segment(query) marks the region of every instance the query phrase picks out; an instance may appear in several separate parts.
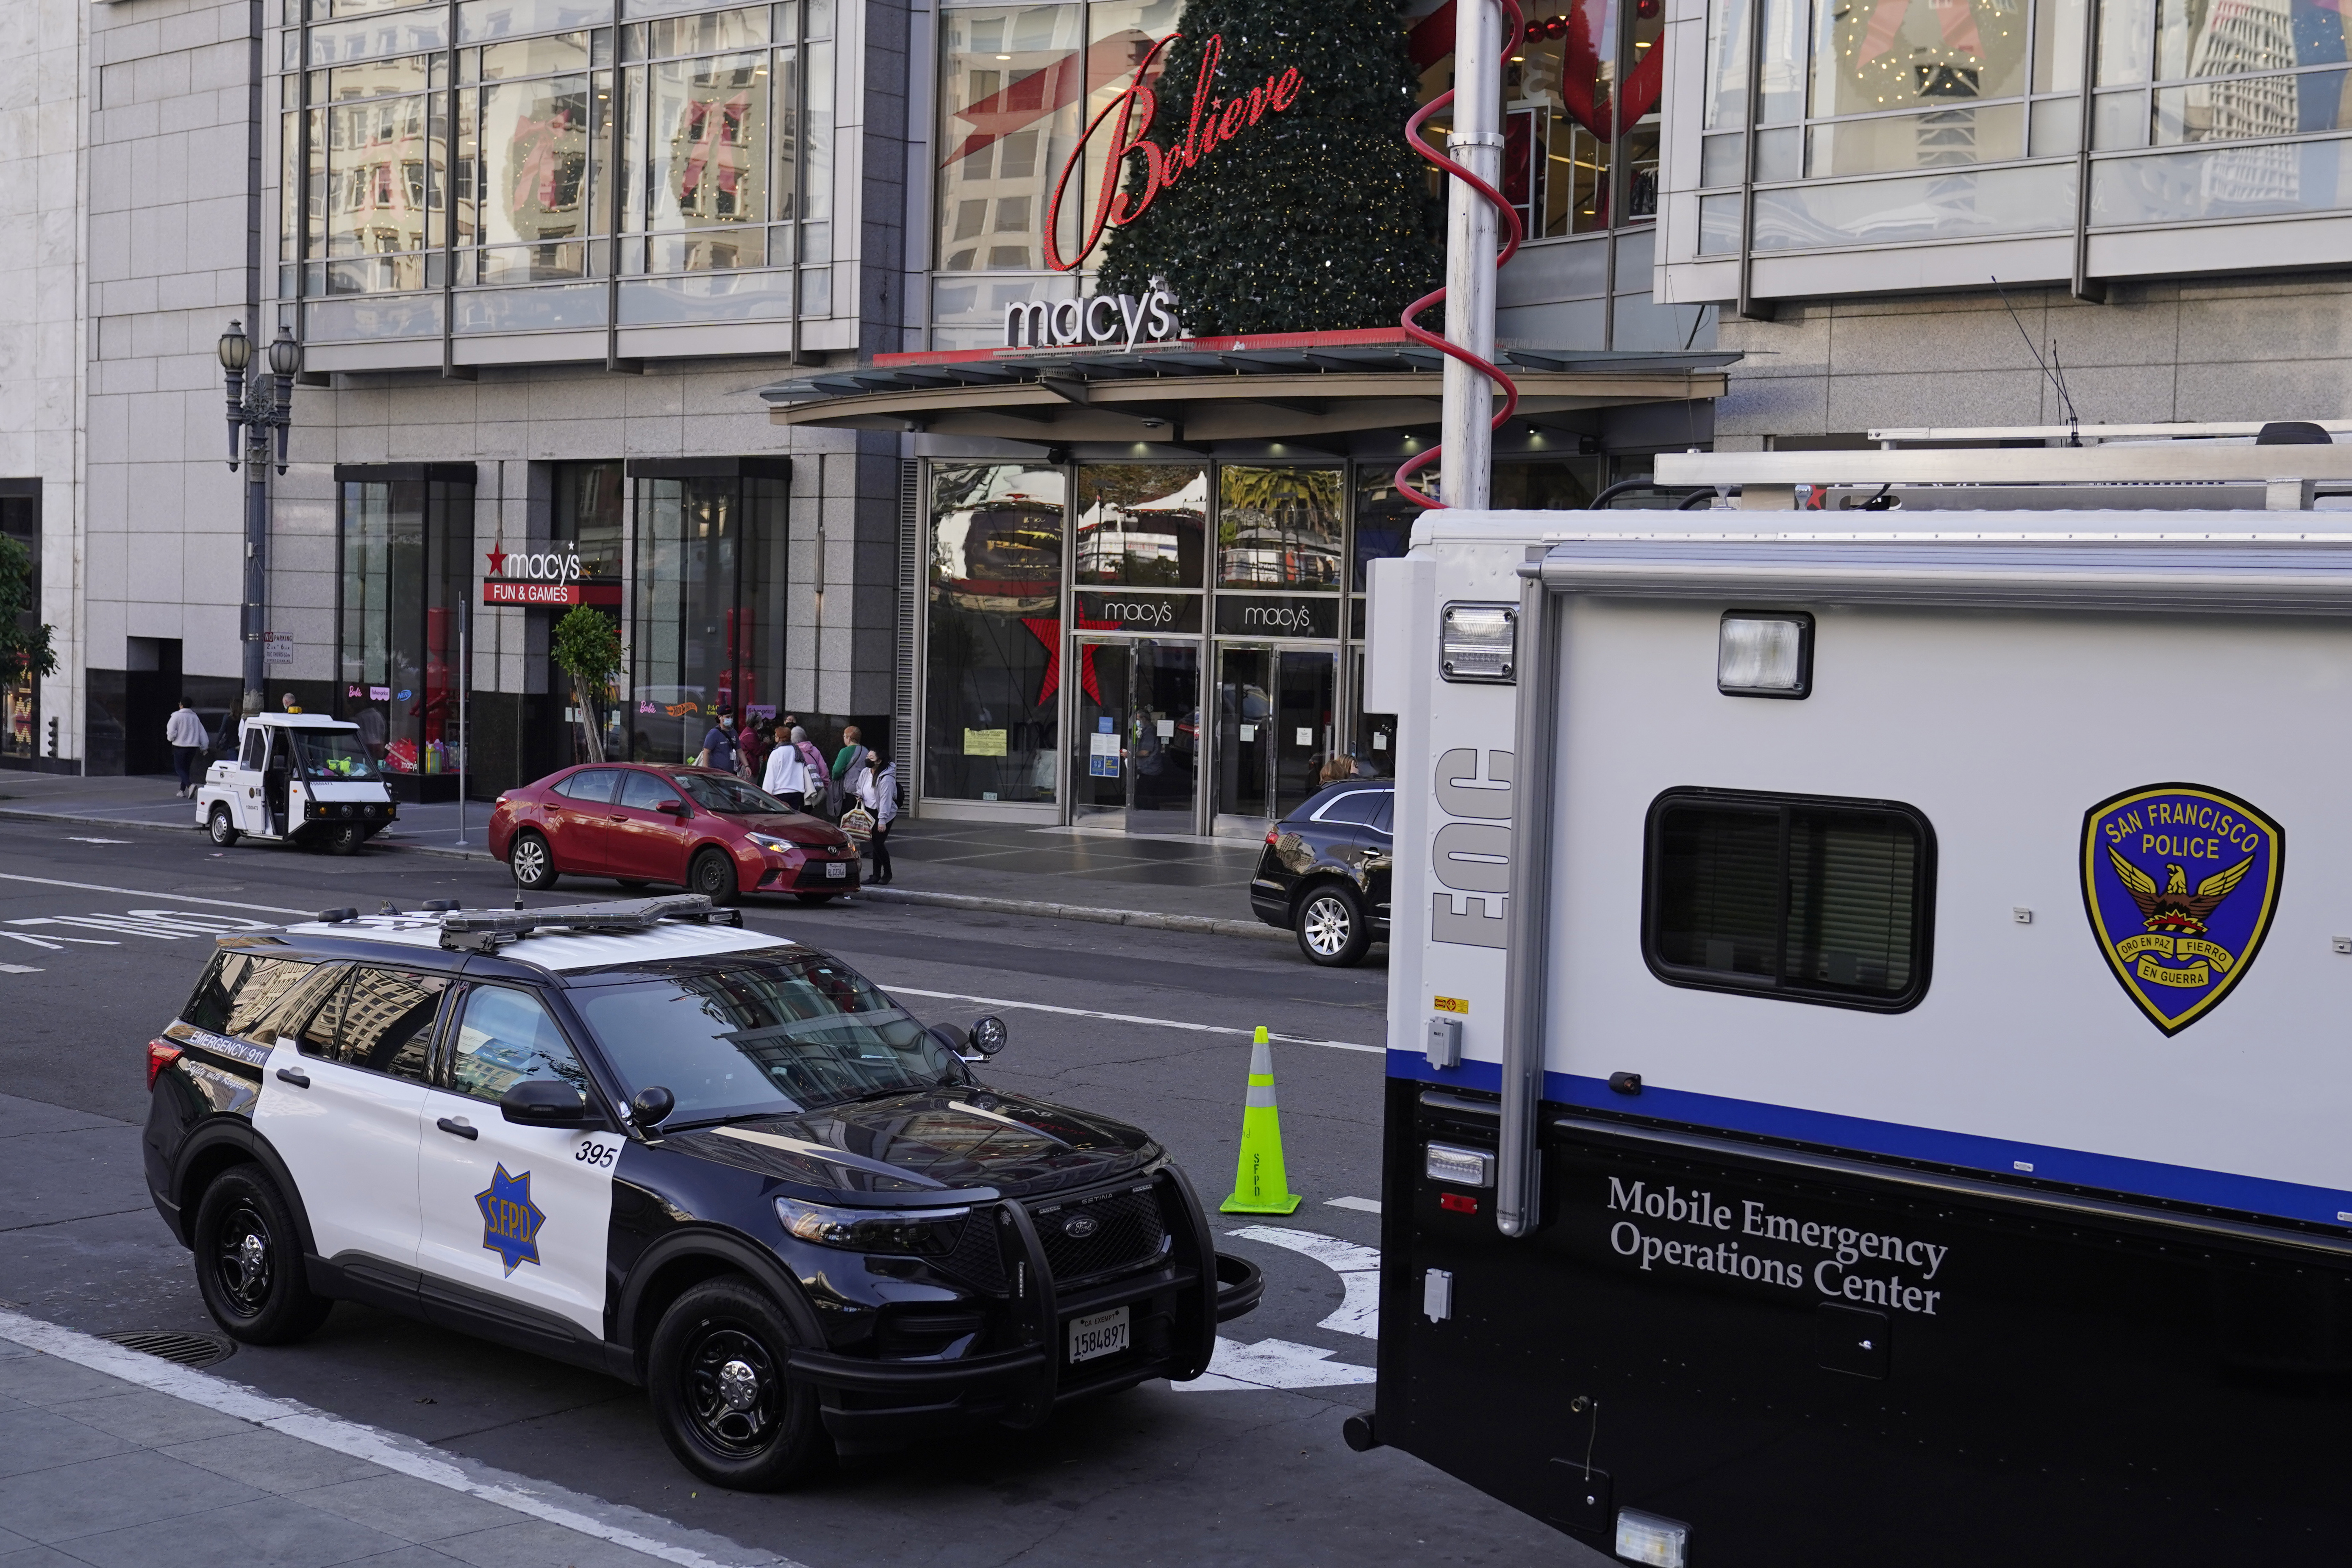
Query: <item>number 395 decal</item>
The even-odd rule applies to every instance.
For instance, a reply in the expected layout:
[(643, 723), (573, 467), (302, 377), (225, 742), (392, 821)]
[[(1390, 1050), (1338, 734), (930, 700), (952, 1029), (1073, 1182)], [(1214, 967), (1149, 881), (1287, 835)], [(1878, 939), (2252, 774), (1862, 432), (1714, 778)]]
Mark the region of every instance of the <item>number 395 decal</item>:
[(593, 1141), (584, 1141), (575, 1152), (575, 1161), (595, 1166), (611, 1166), (617, 1155), (617, 1145), (599, 1143)]

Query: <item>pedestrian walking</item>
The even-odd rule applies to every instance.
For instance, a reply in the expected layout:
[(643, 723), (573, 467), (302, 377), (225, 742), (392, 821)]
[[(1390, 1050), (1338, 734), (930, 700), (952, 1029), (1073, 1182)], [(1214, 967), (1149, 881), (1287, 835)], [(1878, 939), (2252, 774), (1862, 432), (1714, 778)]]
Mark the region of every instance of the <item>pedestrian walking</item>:
[(722, 708), (716, 710), (715, 722), (703, 738), (701, 749), (694, 764), (732, 773), (736, 765), (737, 747), (733, 729), (734, 721), (730, 710)]
[(872, 861), (871, 884), (887, 884), (893, 879), (892, 863), (887, 842), (898, 810), (896, 763), (878, 752), (871, 752), (860, 773), (860, 800), (874, 819), (866, 845)]
[(843, 731), (843, 744), (835, 755), (828, 773), (827, 802), (829, 814), (837, 820), (846, 800), (855, 799), (855, 773), (872, 753), (862, 744), (862, 732), (856, 725), (849, 725)]
[(757, 723), (746, 725), (740, 737), (735, 772), (738, 777), (753, 785), (759, 785), (763, 776), (768, 750), (768, 741)]
[[(804, 771), (799, 775), (803, 796), (801, 809), (823, 812), (827, 809), (826, 764), (820, 750), (808, 737), (804, 727), (795, 725), (791, 731), (792, 743), (804, 764)], [(838, 816), (838, 805), (831, 807), (831, 815)]]
[(762, 788), (797, 811), (805, 810), (811, 776), (809, 763), (803, 749), (804, 732), (798, 728), (779, 726), (775, 732), (776, 742), (768, 758), (762, 779)]
[(194, 771), (198, 760), (210, 742), (207, 731), (187, 699), (184, 697), (179, 707), (167, 721), (166, 739), (173, 750), (179, 797), (185, 798), (194, 794), (195, 787)]

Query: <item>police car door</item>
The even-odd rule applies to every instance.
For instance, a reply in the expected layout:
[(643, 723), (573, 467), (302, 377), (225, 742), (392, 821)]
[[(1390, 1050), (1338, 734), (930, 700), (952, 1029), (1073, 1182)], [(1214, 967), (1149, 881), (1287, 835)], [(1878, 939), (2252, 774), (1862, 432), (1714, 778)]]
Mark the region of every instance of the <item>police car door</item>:
[(254, 1127), (276, 1150), (295, 1180), (319, 1257), (349, 1267), (368, 1260), (392, 1265), (404, 1286), (415, 1263), (418, 1231), (415, 1175), (427, 1055), (443, 982), (434, 978), (323, 963), (288, 1001), (276, 1039), (254, 1112)]
[(617, 1133), (519, 1125), (503, 1120), (498, 1101), (509, 1088), (526, 1079), (562, 1079), (588, 1095), (591, 1087), (574, 1052), (537, 995), (523, 988), (479, 984), (469, 987), (423, 1113), (418, 1192), (423, 1215), (420, 1260), (429, 1308), (435, 1300), (436, 1281), (457, 1289), (437, 1294), (459, 1306), (479, 1309), (484, 1296), (562, 1318), (600, 1341), (605, 1337), (605, 1271), (613, 1170), (624, 1140)]

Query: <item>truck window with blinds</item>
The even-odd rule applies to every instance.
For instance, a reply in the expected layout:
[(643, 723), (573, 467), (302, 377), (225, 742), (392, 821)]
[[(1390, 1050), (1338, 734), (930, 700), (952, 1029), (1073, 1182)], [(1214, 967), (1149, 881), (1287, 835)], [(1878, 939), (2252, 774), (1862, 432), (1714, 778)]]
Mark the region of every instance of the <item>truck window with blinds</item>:
[(1649, 811), (1644, 872), (1643, 950), (1651, 971), (1667, 984), (1885, 1011), (1907, 1010), (1923, 998), (1928, 982), (1933, 898), (1933, 833), (1925, 817), (1908, 806), (1886, 802), (1684, 789), (1659, 795)]

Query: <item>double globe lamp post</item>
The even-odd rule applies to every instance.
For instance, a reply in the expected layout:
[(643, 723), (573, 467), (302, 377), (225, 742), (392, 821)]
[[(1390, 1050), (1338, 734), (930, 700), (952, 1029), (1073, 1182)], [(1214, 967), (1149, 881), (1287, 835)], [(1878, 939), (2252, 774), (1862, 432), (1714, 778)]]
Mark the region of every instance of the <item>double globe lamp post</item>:
[(274, 458), (277, 473), (285, 473), (293, 384), (301, 363), (301, 347), (284, 327), (267, 351), (268, 375), (247, 376), (254, 348), (240, 321), (234, 321), (218, 342), (218, 357), (225, 373), (231, 470), (243, 465), (247, 477), (245, 573), (242, 617), (244, 711), (250, 716), (262, 708), (265, 674), (266, 562), (269, 526), (268, 472)]

